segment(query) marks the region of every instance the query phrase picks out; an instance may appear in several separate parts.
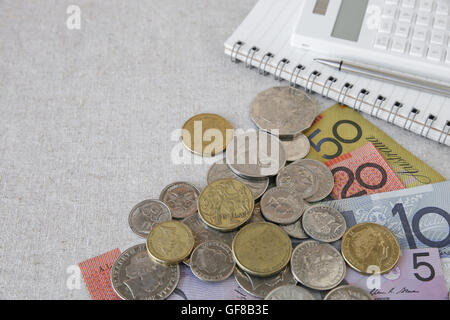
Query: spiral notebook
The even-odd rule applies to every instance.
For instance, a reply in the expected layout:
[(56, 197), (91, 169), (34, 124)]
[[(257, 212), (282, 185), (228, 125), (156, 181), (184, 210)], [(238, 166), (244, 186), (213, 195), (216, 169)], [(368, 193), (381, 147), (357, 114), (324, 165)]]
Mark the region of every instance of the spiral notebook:
[(260, 0), (246, 18), (225, 43), (225, 53), (230, 56), (233, 62), (242, 62), (248, 68), (253, 68), (262, 75), (272, 75), (276, 81), (287, 80), (292, 87), (302, 87), (306, 90), (315, 92), (357, 110), (381, 119), (444, 145), (450, 146), (450, 98), (419, 91), (413, 89), (350, 74), (336, 72), (315, 62), (318, 54), (291, 46), (290, 39), (296, 23), (304, 0)]

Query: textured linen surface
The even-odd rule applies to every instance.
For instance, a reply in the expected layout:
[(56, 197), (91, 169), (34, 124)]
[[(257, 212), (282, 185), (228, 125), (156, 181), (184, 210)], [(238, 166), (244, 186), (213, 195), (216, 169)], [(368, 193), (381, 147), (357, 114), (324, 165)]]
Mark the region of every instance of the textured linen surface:
[[(35, 1), (0, 0), (0, 298), (15, 299), (90, 299), (84, 283), (72, 290), (67, 286), (71, 266), (117, 247), (123, 249), (144, 241), (132, 233), (127, 222), (129, 210), (141, 200), (158, 197), (162, 188), (169, 183), (181, 180), (192, 182), (200, 188), (205, 187), (208, 164), (176, 165), (171, 160), (172, 149), (180, 142), (173, 140), (174, 133), (191, 116), (200, 112), (220, 113), (238, 128), (253, 128), (249, 113), (249, 105), (257, 93), (276, 84), (272, 77), (263, 77), (239, 64), (232, 64), (224, 52), (223, 43), (250, 11), (257, 0), (149, 0), (145, 1), (107, 0)], [(446, 177), (450, 177), (450, 149), (380, 121), (370, 120)], [(66, 26), (67, 8), (71, 3), (81, 7), (81, 30), (69, 30)], [(333, 101), (320, 99), (323, 109), (332, 105)]]

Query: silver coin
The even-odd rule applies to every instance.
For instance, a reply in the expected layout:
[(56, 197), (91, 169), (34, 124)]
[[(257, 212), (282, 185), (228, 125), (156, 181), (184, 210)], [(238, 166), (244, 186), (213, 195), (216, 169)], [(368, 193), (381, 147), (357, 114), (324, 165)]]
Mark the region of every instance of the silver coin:
[(262, 130), (270, 131), (278, 129), (280, 138), (285, 139), (291, 139), (310, 127), (319, 113), (320, 107), (319, 103), (304, 92), (304, 91), (293, 89), (289, 87), (274, 87), (258, 94), (251, 105), (251, 117), (254, 123)]
[(240, 287), (244, 289), (248, 293), (256, 297), (263, 298), (267, 296), (272, 290), (280, 286), (287, 285), (295, 285), (297, 281), (293, 278), (289, 265), (284, 270), (280, 272), (275, 275), (268, 277), (257, 277), (249, 274), (236, 267), (234, 270), (234, 275), (236, 280)]
[[(237, 232), (221, 232), (216, 230), (209, 227), (201, 221), (201, 219), (197, 212), (195, 214), (184, 219), (181, 221), (184, 223), (190, 228), (194, 235), (195, 241), (194, 248), (195, 248), (202, 243), (208, 241), (212, 240), (216, 240), (224, 243), (231, 247), (234, 236)], [(182, 262), (186, 263), (184, 264), (190, 265), (190, 260), (188, 259)]]
[(285, 150), (286, 154), (286, 158), (288, 162), (296, 161), (303, 158), (307, 156), (310, 151), (310, 143), (308, 138), (305, 135), (301, 134), (292, 140), (280, 140)]
[(329, 290), (339, 285), (344, 278), (346, 273), (346, 265), (341, 255), (334, 247), (329, 244), (311, 240), (307, 240), (297, 245), (293, 251), (291, 259), (291, 267), (294, 278), (302, 284), (309, 288), (317, 290)]
[(286, 286), (281, 286), (271, 291), (265, 298), (265, 300), (316, 300), (312, 294), (306, 289), (296, 285), (284, 285)]
[(222, 159), (212, 165), (209, 169), (207, 175), (207, 183), (209, 184), (214, 181), (221, 179), (227, 179), (225, 178), (235, 179), (241, 182), (247, 186), (250, 190), (255, 200), (261, 197), (264, 192), (266, 191), (269, 184), (269, 178), (262, 178), (257, 180), (253, 179), (253, 180), (243, 178), (234, 173), (225, 162), (224, 164)]
[(374, 298), (368, 293), (362, 289), (361, 288), (349, 285), (344, 285), (346, 286), (340, 286), (332, 290), (325, 296), (324, 300), (374, 300)]
[(302, 219), (299, 219), (298, 221), (292, 224), (288, 225), (284, 225), (280, 226), (287, 234), (293, 238), (298, 239), (308, 239), (309, 237), (305, 232), (302, 225)]
[(226, 244), (220, 241), (211, 240), (202, 243), (195, 248), (191, 255), (190, 262), (191, 270), (195, 276), (201, 280), (211, 282), (217, 282), (225, 280), (234, 272), (235, 264), (231, 248)]
[(310, 169), (315, 175), (318, 181), (318, 190), (311, 196), (305, 200), (312, 202), (316, 202), (322, 200), (330, 194), (334, 187), (334, 177), (329, 168), (324, 164), (318, 161), (309, 159), (304, 159), (293, 162), (295, 163), (300, 164)]
[(133, 207), (129, 215), (128, 220), (130, 228), (133, 232), (141, 237), (146, 238), (152, 228), (155, 224), (171, 220), (171, 212), (167, 205), (162, 202), (158, 200), (144, 200)]
[(342, 237), (346, 230), (346, 222), (344, 217), (337, 209), (322, 205), (316, 205), (307, 209), (303, 215), (302, 220), (304, 231), (313, 239), (324, 242), (333, 242), (338, 240)]
[(263, 196), (261, 200), (261, 211), (264, 218), (269, 221), (283, 225), (289, 225), (299, 220), (303, 213), (305, 208), (305, 204), (299, 194), (294, 190), (282, 187), (274, 187), (276, 188), (269, 189)]
[(197, 210), (197, 202), (199, 195), (199, 191), (196, 187), (189, 183), (185, 182), (175, 182), (165, 187), (162, 191), (160, 195), (160, 200), (166, 204), (170, 208), (173, 218), (181, 219), (194, 214)]
[(145, 244), (138, 244), (126, 250), (117, 258), (112, 267), (111, 272), (111, 283), (114, 290), (121, 299), (128, 300), (161, 300), (167, 298), (177, 286), (180, 276), (180, 270), (178, 265), (167, 266), (156, 262), (149, 257)]
[(276, 179), (277, 186), (282, 187), (293, 189), (299, 193), (305, 199), (316, 193), (319, 187), (317, 178), (313, 171), (306, 167), (295, 162), (281, 169)]
[(235, 135), (227, 148), (226, 157), (226, 162), (232, 171), (239, 176), (249, 179), (260, 179), (276, 175), (286, 162), (286, 157), (284, 149), (279, 139), (274, 136), (262, 131), (256, 132), (252, 131), (243, 134)]

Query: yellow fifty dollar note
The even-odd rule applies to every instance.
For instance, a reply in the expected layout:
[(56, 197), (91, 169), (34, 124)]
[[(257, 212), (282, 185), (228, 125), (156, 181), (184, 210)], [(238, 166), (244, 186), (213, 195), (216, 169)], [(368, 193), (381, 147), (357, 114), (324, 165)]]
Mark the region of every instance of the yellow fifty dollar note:
[[(325, 162), (352, 151), (370, 142), (374, 144), (375, 146), (407, 188), (445, 181), (445, 178), (436, 171), (401, 146), (389, 136), (381, 130), (365, 119), (357, 112), (348, 107), (339, 105), (335, 105), (324, 112), (317, 117), (312, 127), (305, 132), (311, 143), (311, 149), (307, 158), (313, 159)], [(349, 177), (349, 181), (354, 179), (359, 177)]]

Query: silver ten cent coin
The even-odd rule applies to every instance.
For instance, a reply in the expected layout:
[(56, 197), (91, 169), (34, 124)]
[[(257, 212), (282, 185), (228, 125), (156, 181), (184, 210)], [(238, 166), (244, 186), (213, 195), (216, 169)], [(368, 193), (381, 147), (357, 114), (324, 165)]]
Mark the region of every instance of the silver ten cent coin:
[(276, 184), (280, 187), (284, 187), (292, 189), (296, 191), (305, 199), (316, 193), (319, 187), (317, 178), (313, 171), (305, 166), (298, 164), (295, 162), (281, 169), (276, 179)]
[(128, 219), (129, 225), (132, 231), (136, 234), (141, 237), (146, 238), (152, 228), (155, 224), (171, 220), (171, 212), (167, 205), (160, 201), (156, 200), (144, 200), (133, 207), (129, 215)]
[(191, 184), (186, 182), (175, 182), (165, 187), (162, 191), (160, 195), (160, 200), (166, 204), (170, 208), (173, 218), (180, 219), (184, 218), (188, 216), (192, 215), (197, 212), (197, 201), (199, 196), (199, 192), (197, 188)]
[(303, 228), (310, 237), (316, 240), (324, 242), (333, 242), (338, 240), (342, 237), (346, 230), (346, 222), (344, 217), (337, 209), (322, 205), (317, 205), (309, 208), (304, 213), (302, 218)]
[(300, 195), (295, 191), (291, 189), (282, 187), (275, 187), (268, 190), (263, 196), (260, 203), (261, 205), (261, 211), (264, 218), (269, 221), (283, 225), (289, 225), (299, 220), (303, 213), (305, 208), (305, 204)]
[(229, 246), (222, 242), (214, 240), (210, 240), (202, 243), (195, 248), (191, 255), (190, 262), (191, 270), (196, 277), (203, 281), (216, 282), (226, 280), (233, 272), (235, 267), (235, 263), (231, 249)]

